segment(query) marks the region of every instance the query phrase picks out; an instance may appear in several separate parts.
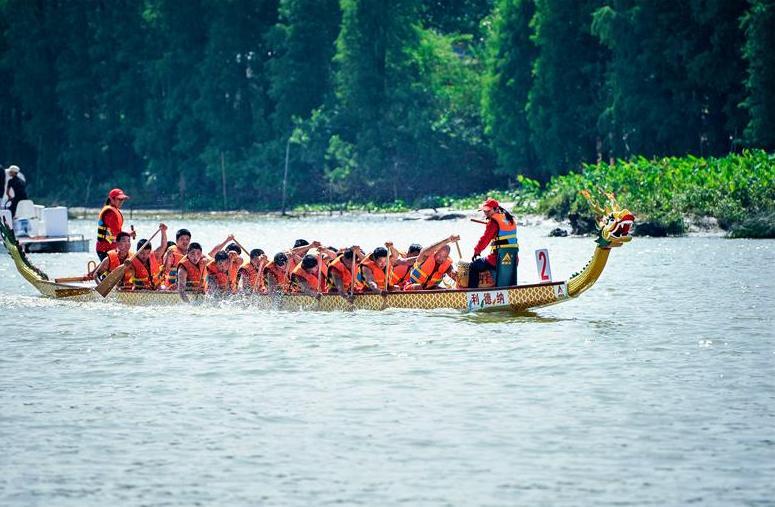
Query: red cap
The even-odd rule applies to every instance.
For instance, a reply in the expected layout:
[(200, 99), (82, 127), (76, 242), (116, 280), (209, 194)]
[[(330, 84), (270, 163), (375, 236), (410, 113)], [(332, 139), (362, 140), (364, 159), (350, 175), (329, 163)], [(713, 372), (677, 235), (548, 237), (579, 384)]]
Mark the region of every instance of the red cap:
[(122, 190), (118, 188), (114, 188), (109, 192), (108, 197), (114, 199), (127, 199), (130, 197), (129, 196), (125, 194)]
[(497, 200), (490, 198), (485, 201), (482, 204), (479, 209), (481, 211), (496, 209), (500, 207), (500, 206)]

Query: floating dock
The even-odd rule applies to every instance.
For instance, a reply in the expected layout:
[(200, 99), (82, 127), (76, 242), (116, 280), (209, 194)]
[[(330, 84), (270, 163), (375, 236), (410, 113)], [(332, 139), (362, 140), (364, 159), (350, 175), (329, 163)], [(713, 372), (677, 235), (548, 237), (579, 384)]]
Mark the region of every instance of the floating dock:
[(53, 237), (23, 237), (17, 239), (25, 253), (58, 253), (89, 252), (89, 240), (80, 235), (73, 235)]

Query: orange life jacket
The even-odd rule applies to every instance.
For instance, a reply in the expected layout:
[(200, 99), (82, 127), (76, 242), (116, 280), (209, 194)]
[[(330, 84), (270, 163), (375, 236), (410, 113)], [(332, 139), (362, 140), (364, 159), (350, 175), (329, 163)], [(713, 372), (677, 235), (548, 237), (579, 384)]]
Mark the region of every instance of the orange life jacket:
[(385, 271), (378, 266), (375, 261), (368, 257), (367, 257), (360, 263), (356, 277), (357, 281), (356, 286), (357, 290), (364, 290), (368, 287), (366, 283), (366, 279), (363, 273), (363, 269), (368, 269), (371, 273), (374, 281), (380, 290), (385, 290), (385, 282), (386, 276)]
[(229, 290), (230, 284), (229, 273), (220, 271), (215, 260), (212, 260), (207, 263), (206, 269), (208, 280), (208, 288), (210, 288), (209, 283), (209, 279), (214, 279), (216, 285), (214, 286), (220, 291), (225, 292)]
[(149, 262), (151, 273), (149, 273), (146, 265), (137, 256), (131, 261), (131, 266), (134, 273), (130, 280), (132, 287), (139, 289), (157, 289), (161, 283), (161, 276), (162, 267), (154, 253), (150, 253)]
[(170, 267), (166, 274), (166, 284), (168, 288), (172, 289), (176, 288), (178, 275), (178, 264), (185, 256), (178, 248), (175, 244), (167, 250), (167, 255), (171, 256), (172, 260)]
[(250, 292), (259, 292), (264, 289), (263, 284), (258, 279), (258, 269), (249, 261), (244, 263), (239, 272), (243, 282), (243, 288)]
[(286, 266), (279, 267), (272, 261), (266, 265), (264, 273), (264, 283), (267, 287), (270, 283), (270, 277), (274, 279), (274, 281), (283, 291), (287, 291), (289, 287), (288, 277), (286, 275)]
[(294, 292), (301, 292), (301, 287), (298, 282), (302, 279), (305, 280), (308, 289), (314, 291), (319, 291), (318, 282), (318, 276), (307, 272), (303, 268), (300, 262), (293, 270), (291, 276), (291, 287)]
[(187, 255), (177, 263), (177, 270), (184, 269), (187, 273), (186, 285), (185, 289), (188, 290), (198, 291), (203, 289), (205, 285), (205, 281), (204, 278), (206, 270), (206, 262), (203, 257), (197, 264), (193, 264)]
[(230, 263), (228, 271), (229, 289), (230, 287), (231, 291), (236, 293), (238, 288), (238, 276), (240, 269), (242, 269), (244, 265), (244, 260), (240, 258), (241, 263), (239, 265), (235, 265), (230, 259)]
[[(343, 261), (343, 257), (341, 254), (328, 265), (328, 272), (326, 278), (328, 288), (332, 290), (337, 289), (334, 279), (334, 273), (337, 273), (341, 277), (344, 290), (349, 291), (352, 285), (352, 271), (346, 267)], [(350, 262), (355, 262), (354, 259)]]
[(501, 213), (495, 213), (489, 218), (497, 223), (499, 230), (497, 234), (491, 243), (492, 253), (496, 253), (498, 249), (504, 248), (515, 249), (519, 248), (517, 237), (517, 225), (515, 220), (511, 223), (507, 222), (505, 214)]
[[(100, 211), (98, 216), (97, 235), (97, 243), (106, 243), (113, 245), (116, 241), (116, 235), (122, 230), (123, 224), (123, 216), (119, 209), (107, 204)], [(118, 221), (118, 231), (113, 231), (105, 224), (103, 219), (106, 212), (111, 211), (116, 214)]]
[(402, 286), (408, 281), (411, 265), (409, 264), (405, 264), (392, 267), (391, 278), (390, 284), (396, 286)]
[(417, 284), (421, 285), (423, 289), (429, 289), (438, 286), (445, 274), (453, 263), (449, 257), (441, 264), (437, 266), (434, 255), (429, 255), (427, 259), (420, 265), (416, 262), (412, 268), (408, 284)]
[[(120, 260), (118, 251), (114, 249), (107, 252), (108, 258), (109, 259), (108, 272), (109, 273), (113, 271), (122, 265), (124, 261)], [(127, 269), (125, 273), (123, 282), (122, 283), (123, 286), (129, 286), (131, 283), (131, 276)], [(129, 251), (125, 260), (130, 258), (135, 254), (131, 251)]]

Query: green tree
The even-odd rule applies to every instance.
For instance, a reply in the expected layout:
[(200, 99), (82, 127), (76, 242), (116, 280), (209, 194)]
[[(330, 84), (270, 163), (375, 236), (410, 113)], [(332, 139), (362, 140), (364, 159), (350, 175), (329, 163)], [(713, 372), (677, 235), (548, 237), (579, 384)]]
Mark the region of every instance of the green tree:
[(751, 116), (745, 131), (746, 139), (750, 144), (770, 150), (775, 149), (775, 90), (775, 23), (775, 0), (751, 0), (750, 9), (745, 16), (742, 25), (745, 31), (745, 43), (743, 52), (747, 65), (748, 74), (745, 84), (747, 95), (743, 104)]
[(537, 177), (535, 156), (530, 140), (530, 132), (526, 112), (528, 97), (532, 84), (532, 66), (537, 54), (536, 48), (530, 36), (530, 23), (535, 11), (534, 0), (499, 0), (493, 15), (492, 30), (489, 39), (482, 105), (485, 130), (497, 155), (499, 173), (510, 176), (520, 173), (533, 178)]
[(377, 0), (342, 0), (342, 28), (336, 42), (336, 93), (342, 117), (342, 141), (353, 144), (356, 170), (351, 174), (352, 187), (361, 197), (372, 198), (385, 194), (386, 189), (390, 189), (394, 197), (399, 195), (398, 183), (411, 169), (411, 161), (417, 152), (417, 128), (429, 124), (425, 119), (427, 95), (420, 90), (418, 66), (408, 54), (418, 47), (421, 29), (416, 25), (418, 2), (411, 0), (400, 0), (390, 4)]
[[(271, 57), (266, 64), (271, 82), (269, 93), (275, 105), (272, 116), (276, 139), (272, 146), (275, 156), (284, 167), (284, 155), (287, 148), (289, 156), (288, 194), (291, 204), (295, 199), (316, 200), (325, 192), (324, 156), (330, 135), (325, 105), (330, 105), (333, 98), (333, 76), (332, 63), (341, 17), (338, 0), (285, 0), (280, 3), (278, 22), (268, 34)], [(305, 135), (299, 134), (290, 142), (291, 133), (298, 126)]]
[(143, 125), (135, 131), (135, 148), (146, 162), (148, 191), (160, 198), (176, 196), (176, 203), (182, 207), (213, 207), (213, 182), (208, 181), (205, 164), (199, 159), (207, 140), (206, 130), (192, 108), (199, 98), (200, 88), (196, 79), (198, 66), (202, 59), (207, 35), (207, 22), (211, 13), (204, 6), (202, 0), (148, 0), (142, 16), (147, 35), (146, 43), (150, 49), (148, 57), (143, 63), (143, 72), (147, 79), (148, 93), (145, 103), (145, 113)]
[(574, 169), (582, 162), (595, 160), (598, 153), (597, 145), (599, 141), (596, 126), (605, 98), (603, 79), (608, 52), (590, 32), (592, 14), (600, 5), (600, 0), (536, 0), (536, 11), (533, 21), (533, 37), (538, 53), (533, 68), (534, 82), (529, 94), (527, 109), (533, 147), (538, 155), (541, 179), (546, 179), (551, 175)]
[(664, 0), (657, 0), (644, 3), (633, 0), (615, 0), (595, 13), (593, 30), (613, 53), (608, 69), (607, 80), (612, 96), (608, 107), (601, 116), (601, 128), (609, 133), (606, 146), (614, 156), (684, 154), (689, 152), (706, 155), (726, 152), (731, 148), (730, 137), (740, 136), (744, 119), (736, 106), (742, 98), (743, 69), (739, 55), (743, 37), (737, 25), (745, 3), (721, 0), (701, 0), (677, 3)]
[[(265, 68), (268, 57), (268, 47), (264, 40), (267, 32), (276, 22), (277, 5), (275, 0), (209, 0), (204, 4), (209, 15), (203, 53), (196, 70), (197, 98), (192, 110), (206, 133), (203, 147), (198, 154), (212, 189), (217, 188), (217, 207), (232, 207), (239, 202), (256, 206), (255, 201), (268, 199), (272, 192), (263, 176), (270, 173), (260, 162), (256, 164), (253, 158), (256, 146), (264, 146), (273, 138), (269, 117), (272, 107), (268, 94), (269, 78)], [(222, 192), (225, 179), (227, 200), (223, 203)]]

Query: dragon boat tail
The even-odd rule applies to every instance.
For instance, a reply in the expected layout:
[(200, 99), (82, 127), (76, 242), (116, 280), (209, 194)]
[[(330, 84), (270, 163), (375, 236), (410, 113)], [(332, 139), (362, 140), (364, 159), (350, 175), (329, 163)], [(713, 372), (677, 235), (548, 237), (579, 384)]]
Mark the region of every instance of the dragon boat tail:
[[(295, 294), (233, 296), (249, 299), (250, 304), (261, 308), (287, 310), (345, 311), (358, 309), (381, 310), (390, 308), (413, 309), (456, 309), (465, 311), (494, 310), (521, 312), (566, 301), (576, 297), (593, 286), (605, 268), (611, 250), (631, 240), (630, 232), (635, 218), (628, 210), (619, 208), (612, 194), (607, 194), (609, 201), (606, 207), (600, 206), (585, 192), (587, 198), (599, 217), (598, 224), (599, 232), (592, 258), (583, 269), (565, 281), (504, 287), (469, 289), (449, 289), (378, 294), (358, 294), (348, 297), (332, 294), (323, 294), (317, 297)], [(5, 246), (19, 273), (44, 296), (73, 301), (94, 301), (104, 299), (96, 292), (94, 283), (60, 283), (50, 280), (48, 276), (29, 261), (8, 225), (0, 222), (0, 233)], [(171, 305), (184, 304), (176, 291), (118, 290), (111, 292), (108, 299), (130, 305)], [(209, 297), (202, 294), (191, 294), (189, 299), (199, 302)]]

